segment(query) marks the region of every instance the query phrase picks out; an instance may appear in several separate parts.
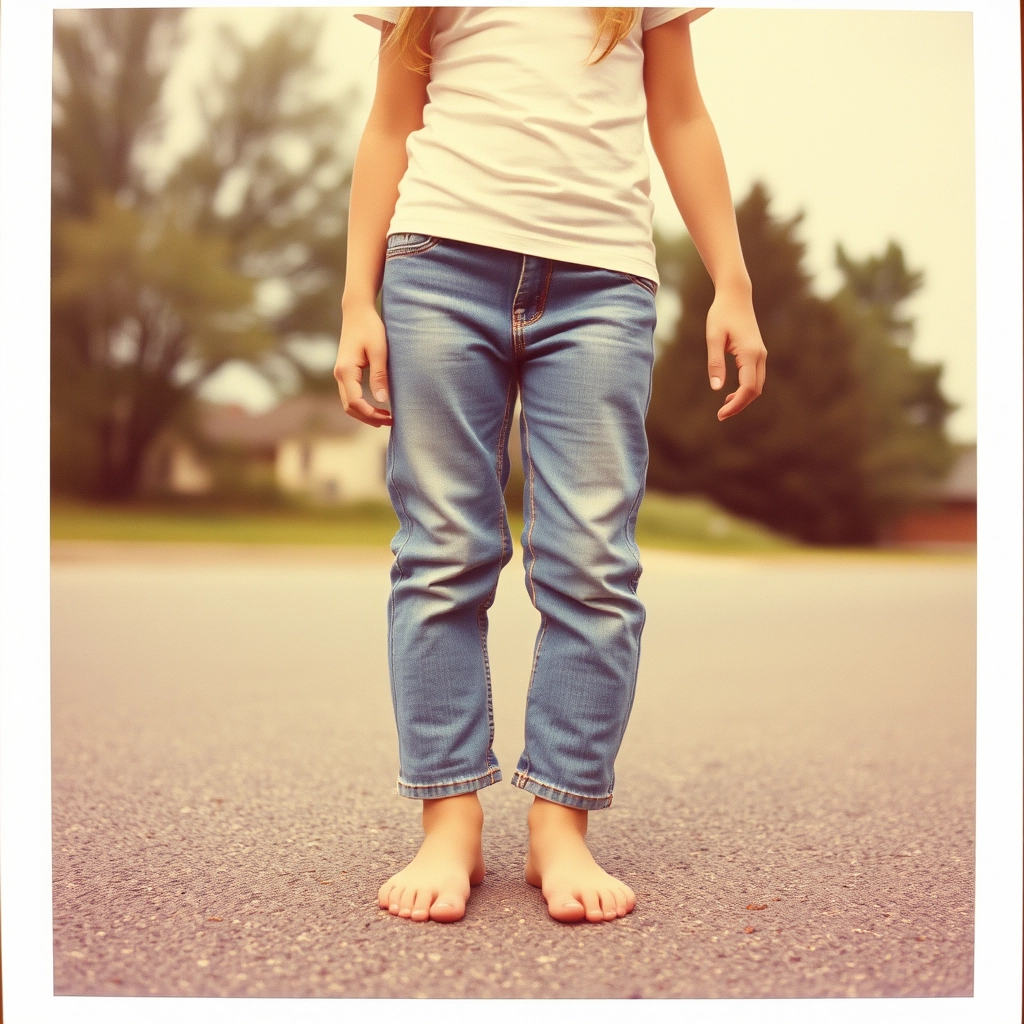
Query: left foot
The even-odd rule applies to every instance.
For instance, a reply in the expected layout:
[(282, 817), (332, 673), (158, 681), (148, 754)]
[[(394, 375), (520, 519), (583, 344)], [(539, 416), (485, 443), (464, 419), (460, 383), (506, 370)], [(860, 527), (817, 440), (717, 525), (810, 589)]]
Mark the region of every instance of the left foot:
[(608, 873), (596, 863), (585, 842), (588, 813), (536, 797), (528, 816), (530, 839), (525, 876), (528, 883), (542, 889), (551, 917), (564, 922), (588, 921), (599, 922), (623, 917), (634, 909), (637, 899), (629, 887)]

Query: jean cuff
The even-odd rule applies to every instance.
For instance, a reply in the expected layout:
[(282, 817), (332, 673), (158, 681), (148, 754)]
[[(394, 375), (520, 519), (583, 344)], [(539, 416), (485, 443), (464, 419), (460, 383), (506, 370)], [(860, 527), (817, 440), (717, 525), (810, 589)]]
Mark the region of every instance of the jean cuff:
[(609, 807), (612, 802), (612, 794), (598, 797), (593, 797), (570, 792), (539, 781), (517, 770), (511, 780), (512, 785), (552, 802), (557, 803), (577, 809), (590, 810), (597, 810)]
[(499, 768), (495, 765), (482, 775), (473, 778), (444, 783), (414, 784), (398, 779), (397, 788), (398, 795), (415, 799), (437, 799), (476, 791), (501, 781), (502, 776)]

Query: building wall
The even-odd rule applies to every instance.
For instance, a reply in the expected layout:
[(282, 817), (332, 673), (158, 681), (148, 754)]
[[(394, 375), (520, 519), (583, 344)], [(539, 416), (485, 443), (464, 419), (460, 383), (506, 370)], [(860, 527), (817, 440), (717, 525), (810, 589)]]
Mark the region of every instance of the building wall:
[(357, 431), (346, 437), (300, 437), (285, 439), (278, 447), (276, 463), (276, 479), (281, 489), (292, 492), (305, 492), (320, 500), (341, 502), (371, 499), (388, 499), (385, 481), (385, 463), (388, 433), (382, 428)]
[(905, 544), (926, 543), (943, 543), (966, 544), (976, 543), (977, 534), (976, 515), (976, 505), (972, 502), (948, 502), (936, 509), (911, 513), (895, 524), (888, 539), (892, 542)]
[(160, 493), (168, 492), (186, 495), (196, 495), (208, 493), (212, 489), (213, 479), (211, 471), (187, 443), (174, 437), (168, 433), (164, 433), (153, 442), (144, 459), (141, 475), (141, 486), (144, 491)]

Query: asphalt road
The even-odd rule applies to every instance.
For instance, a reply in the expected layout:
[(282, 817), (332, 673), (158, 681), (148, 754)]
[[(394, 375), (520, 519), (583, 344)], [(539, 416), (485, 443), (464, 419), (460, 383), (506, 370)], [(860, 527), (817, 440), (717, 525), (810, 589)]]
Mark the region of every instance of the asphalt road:
[[(529, 795), (503, 782), (484, 791), (486, 877), (457, 925), (412, 924), (377, 909), (376, 888), (416, 851), (420, 805), (395, 795), (396, 743), (387, 678), (385, 616), (389, 556), (334, 551), (55, 544), (52, 583), (53, 842), (55, 992), (80, 995), (576, 998), (970, 996), (973, 984), (975, 581), (973, 562), (947, 559), (728, 559), (645, 552), (640, 592), (648, 611), (637, 697), (619, 761), (614, 805), (590, 816), (592, 850), (639, 895), (636, 912), (611, 924), (562, 925), (548, 918), (540, 894), (522, 880)], [(538, 616), (528, 601), (519, 554), (501, 578), (490, 634), (498, 756), (509, 779), (521, 747), (523, 703)]]

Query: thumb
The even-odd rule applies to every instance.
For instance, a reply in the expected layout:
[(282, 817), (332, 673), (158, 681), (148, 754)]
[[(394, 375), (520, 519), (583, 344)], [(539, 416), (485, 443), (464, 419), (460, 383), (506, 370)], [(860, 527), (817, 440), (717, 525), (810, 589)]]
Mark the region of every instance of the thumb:
[(369, 359), (369, 384), (371, 392), (376, 399), (381, 402), (388, 402), (388, 380), (386, 364), (387, 360), (387, 353), (386, 348), (375, 348), (367, 352)]
[(723, 387), (726, 377), (725, 350), (727, 332), (724, 329), (709, 327), (707, 334), (708, 362), (708, 370), (711, 386), (715, 391)]

